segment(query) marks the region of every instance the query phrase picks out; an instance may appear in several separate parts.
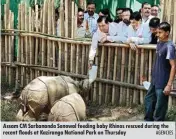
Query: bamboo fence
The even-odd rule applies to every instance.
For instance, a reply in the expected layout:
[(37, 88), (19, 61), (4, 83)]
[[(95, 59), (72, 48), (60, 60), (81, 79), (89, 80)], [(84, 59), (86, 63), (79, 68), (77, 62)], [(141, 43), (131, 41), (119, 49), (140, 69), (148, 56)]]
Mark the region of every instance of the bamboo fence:
[[(74, 40), (74, 31), (75, 33), (77, 6), (70, 0), (61, 1), (59, 12), (60, 14), (60, 26), (61, 36), (56, 36), (54, 0), (46, 0), (40, 10), (37, 4), (34, 11), (31, 7), (27, 7), (25, 3), (20, 3), (18, 7), (18, 28), (16, 31), (13, 24), (14, 14), (9, 9), (9, 3), (5, 4), (5, 14), (4, 18), (1, 38), (2, 42), (1, 51), (1, 60), (2, 74), (10, 85), (20, 83), (23, 87), (29, 83), (30, 81), (39, 76), (49, 76), (64, 75), (69, 76), (76, 80), (80, 80), (88, 78), (88, 61), (89, 49), (91, 42)], [(97, 78), (91, 89), (90, 94), (86, 99), (88, 101), (99, 104), (121, 105), (130, 106), (134, 104), (143, 104), (146, 91), (142, 85), (141, 77), (144, 76), (149, 81), (151, 81), (151, 71), (155, 53), (155, 45), (146, 45), (138, 46), (137, 51), (132, 51), (128, 45), (115, 43), (107, 43), (105, 44), (99, 44), (95, 58), (95, 62), (98, 67), (98, 73)], [(18, 36), (18, 48), (17, 59), (14, 61), (14, 36)], [(170, 97), (169, 102), (169, 106), (176, 105), (176, 98)]]

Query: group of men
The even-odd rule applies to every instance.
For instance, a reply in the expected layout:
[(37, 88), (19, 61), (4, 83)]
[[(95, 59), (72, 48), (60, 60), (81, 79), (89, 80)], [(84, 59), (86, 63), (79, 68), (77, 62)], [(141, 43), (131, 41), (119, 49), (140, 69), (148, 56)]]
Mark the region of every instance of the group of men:
[(117, 16), (114, 21), (110, 18), (110, 14), (108, 9), (104, 9), (100, 10), (99, 14), (95, 13), (96, 4), (92, 2), (88, 2), (87, 7), (87, 11), (85, 12), (81, 9), (79, 9), (78, 14), (78, 26), (77, 37), (86, 37), (87, 35), (92, 37), (92, 41), (89, 53), (89, 68), (91, 68), (94, 62), (94, 58), (98, 47), (98, 42), (102, 43), (109, 42), (118, 42), (128, 44), (131, 48), (131, 49), (135, 50), (139, 44), (157, 44), (156, 51), (156, 58), (152, 70), (152, 81), (149, 89), (145, 98), (145, 115), (144, 120), (149, 121), (164, 121), (168, 106), (168, 95), (170, 94), (172, 86), (176, 71), (176, 51), (175, 46), (173, 42), (169, 40), (169, 36), (171, 28), (170, 24), (166, 22), (160, 23), (159, 14), (159, 6), (151, 6), (148, 2), (143, 3), (141, 9), (138, 11), (134, 12), (129, 8), (118, 8), (116, 12)]
[(113, 21), (110, 16), (110, 13), (108, 9), (100, 9), (99, 14), (95, 13), (96, 5), (93, 1), (87, 3), (87, 11), (83, 11), (85, 10), (79, 8), (78, 10), (77, 27), (76, 37), (80, 38), (81, 37), (91, 37), (92, 39), (92, 43), (89, 55), (89, 59), (90, 63), (92, 63), (94, 59), (98, 44), (98, 42), (104, 43), (105, 42), (116, 42), (129, 44), (132, 49), (136, 49), (136, 46), (140, 44), (150, 44), (148, 43), (156, 44), (158, 39), (156, 35), (156, 30), (158, 26), (160, 23), (160, 19), (158, 18), (159, 14), (159, 7), (155, 5), (153, 7), (148, 3), (147, 2), (143, 3), (141, 9), (138, 11), (134, 12), (129, 8), (117, 8), (116, 11), (116, 19)]

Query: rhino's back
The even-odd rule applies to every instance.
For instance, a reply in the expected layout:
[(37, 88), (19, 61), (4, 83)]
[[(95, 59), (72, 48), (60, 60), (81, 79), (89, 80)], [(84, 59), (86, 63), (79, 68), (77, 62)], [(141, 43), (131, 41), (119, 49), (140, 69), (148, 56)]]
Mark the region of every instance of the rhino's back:
[(51, 121), (80, 121), (85, 119), (86, 115), (86, 107), (84, 102), (82, 98), (79, 94), (75, 93), (72, 94), (67, 96), (66, 96), (60, 99), (52, 108), (49, 115), (48, 120)]

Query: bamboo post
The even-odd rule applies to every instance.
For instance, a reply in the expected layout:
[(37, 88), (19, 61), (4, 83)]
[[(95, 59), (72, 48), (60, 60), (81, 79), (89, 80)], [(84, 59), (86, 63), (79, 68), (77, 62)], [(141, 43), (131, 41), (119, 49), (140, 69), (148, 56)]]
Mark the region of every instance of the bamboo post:
[[(97, 92), (98, 83), (96, 82), (94, 83), (93, 96), (93, 102), (96, 102), (97, 100), (97, 95), (98, 97)], [(98, 67), (98, 58), (99, 54), (97, 53), (99, 53), (97, 49), (95, 56), (95, 63)], [(90, 47), (89, 45), (89, 49), (90, 51)]]
[[(110, 71), (111, 57), (111, 47), (108, 47), (108, 63), (107, 67), (108, 65), (107, 70), (107, 74), (106, 78), (109, 79), (110, 79)], [(109, 99), (109, 92), (110, 94), (109, 90), (109, 86), (107, 83), (105, 93), (105, 103), (108, 103)]]
[(60, 41), (58, 42), (59, 50), (59, 55), (58, 66), (58, 70), (61, 71), (62, 61), (62, 45)]
[[(51, 45), (51, 41), (49, 40), (47, 40), (47, 66), (51, 66), (51, 51), (52, 53), (51, 48), (52, 50)], [(51, 34), (51, 2), (48, 0), (47, 3), (48, 1), (47, 5), (48, 3), (48, 20), (47, 18), (48, 24), (48, 28), (47, 33), (50, 34)], [(50, 75), (50, 73), (47, 73), (47, 75)]]
[(72, 34), (74, 34), (73, 38), (75, 38), (75, 35), (77, 31), (77, 20), (78, 8), (76, 4), (75, 3), (75, 8), (74, 21), (74, 33)]
[(149, 71), (148, 78), (149, 82), (151, 82), (151, 78), (152, 66), (152, 50), (149, 50)]
[[(42, 20), (42, 33), (45, 33), (46, 23), (46, 13), (47, 7), (46, 0), (44, 2), (43, 10), (42, 15), (43, 13)], [(45, 49), (46, 44), (45, 46), (45, 41), (46, 40), (42, 39), (42, 66), (46, 65), (45, 64), (45, 51), (46, 47)], [(42, 75), (44, 75), (44, 72), (42, 72)]]
[[(19, 4), (18, 7), (18, 29), (21, 30), (21, 4)], [(19, 39), (22, 37), (18, 37), (18, 42), (19, 40), (18, 44), (18, 48), (17, 57), (17, 62), (20, 62), (21, 56), (20, 58), (21, 50), (21, 45), (20, 44), (21, 40)], [(19, 65), (16, 70), (17, 70), (16, 75), (16, 81), (15, 86), (17, 86), (19, 79)]]
[(85, 57), (85, 45), (82, 45), (82, 62), (81, 66), (82, 64), (81, 69), (81, 74), (84, 74), (85, 71), (84, 70)]
[[(9, 11), (8, 10), (8, 6), (6, 3), (4, 6), (4, 12), (5, 10), (4, 17), (4, 26), (6, 30), (7, 28), (7, 20)], [(8, 50), (7, 46), (8, 48), (8, 38), (9, 37), (5, 36), (5, 62), (8, 62), (8, 57), (7, 59), (8, 55), (8, 51), (7, 53)], [(6, 65), (5, 67), (5, 73), (7, 77), (8, 75), (8, 70)], [(7, 83), (7, 79), (6, 77), (6, 81)]]
[(68, 37), (68, 25), (69, 27), (68, 20), (68, 15), (69, 17), (68, 12), (68, 0), (65, 0), (65, 37)]
[[(141, 49), (141, 63), (140, 67), (141, 65), (140, 70), (140, 76), (141, 78), (144, 74), (144, 49)], [(140, 90), (140, 103), (143, 104), (144, 102), (144, 91)], [(140, 83), (142, 86), (142, 81), (140, 78)]]
[[(100, 78), (104, 77), (103, 76), (103, 72), (104, 62), (104, 60), (105, 46), (102, 46), (102, 52), (101, 56), (100, 69)], [(99, 104), (102, 104), (102, 95), (103, 93), (102, 90), (103, 92), (102, 87), (102, 83), (99, 83)]]
[[(137, 48), (136, 53), (135, 66), (135, 71), (134, 84), (137, 85), (137, 81), (138, 71), (138, 63), (139, 55), (139, 51)], [(137, 90), (134, 90), (133, 100), (133, 104), (137, 104), (137, 99), (138, 101), (137, 95), (138, 97), (137, 92), (138, 94)]]
[[(115, 47), (115, 52), (114, 63), (113, 76), (113, 80), (115, 81), (116, 80), (117, 72), (117, 61), (118, 49), (119, 48)], [(114, 84), (113, 86), (112, 91), (112, 105), (114, 105), (116, 100), (115, 89), (116, 88)]]
[(79, 54), (80, 50), (79, 47), (80, 47), (77, 43), (76, 48), (76, 74), (80, 73), (79, 72)]
[[(28, 36), (26, 36), (25, 39), (25, 56), (26, 54), (25, 63), (28, 64), (29, 64), (28, 60), (29, 62), (28, 57)], [(24, 6), (25, 10), (25, 14), (24, 12), (25, 16), (24, 14), (25, 18), (25, 22), (24, 20), (25, 24), (25, 31), (29, 31), (28, 28), (28, 23), (29, 23), (28, 19), (28, 15), (26, 14), (28, 14), (27, 10), (27, 6), (25, 2), (25, 8)], [(26, 71), (28, 71), (28, 68), (25, 68), (26, 72), (25, 75), (26, 73), (26, 84), (30, 83), (29, 82), (29, 78), (28, 73), (30, 73)]]
[[(55, 22), (55, 13), (54, 4), (54, 0), (52, 0), (52, 17), (51, 15), (52, 19), (52, 22), (53, 20), (52, 25), (52, 34), (55, 35), (56, 35)], [(55, 67), (56, 65), (55, 61), (56, 63), (56, 56), (55, 58), (56, 51), (54, 50), (56, 50), (55, 46), (55, 42), (53, 40), (52, 42), (52, 47), (53, 53), (52, 51), (53, 59), (53, 65), (51, 66)], [(54, 77), (54, 74), (53, 75)]]
[(72, 9), (71, 13), (71, 17), (72, 21), (71, 24), (71, 38), (74, 38), (74, 29), (76, 28), (75, 24), (74, 24), (76, 19), (75, 18), (74, 14), (75, 12), (75, 8), (74, 1), (72, 1), (71, 9)]
[[(35, 0), (35, 18), (34, 22), (35, 20), (34, 24), (36, 32), (38, 32), (38, 7), (37, 0)], [(39, 42), (38, 38), (35, 38), (35, 62), (36, 66), (38, 62), (38, 42)], [(39, 76), (38, 75), (38, 71), (35, 71), (35, 77)]]
[(64, 13), (64, 4), (63, 0), (60, 0), (60, 22), (59, 26), (60, 36), (65, 36), (65, 28), (66, 24), (65, 26)]
[[(68, 0), (65, 0), (65, 37), (68, 37), (68, 15), (69, 17), (68, 12)], [(65, 71), (68, 71), (68, 59), (67, 61), (68, 57), (68, 45), (69, 44), (65, 43)]]
[[(21, 43), (21, 62), (24, 63), (24, 40), (23, 42), (24, 38), (22, 36), (21, 38), (20, 41), (21, 39), (20, 45)], [(21, 30), (24, 30), (24, 16), (22, 16), (24, 13), (24, 3), (22, 3), (21, 6)], [(24, 68), (22, 65), (21, 70), (21, 85), (24, 86)]]
[[(32, 39), (30, 35), (29, 37), (29, 60), (30, 58), (29, 62), (30, 64), (34, 64), (32, 62), (32, 58), (33, 57), (32, 53), (33, 55), (32, 50)], [(29, 32), (33, 31), (32, 30), (32, 11), (30, 6), (29, 8)], [(34, 79), (33, 78), (33, 70), (30, 69), (30, 80)]]
[[(125, 65), (124, 67), (125, 61), (125, 48), (122, 48), (122, 56), (121, 69), (121, 82), (123, 82), (124, 78), (124, 71)], [(123, 93), (124, 89), (121, 87), (120, 88), (120, 104), (124, 103), (123, 102), (124, 94)]]
[(161, 13), (160, 17), (161, 21), (163, 21), (164, 13), (165, 0), (160, 0), (161, 9)]
[[(12, 52), (11, 53), (12, 50), (12, 45), (11, 47), (12, 43), (11, 40), (12, 42), (12, 36), (9, 36), (8, 39), (8, 50), (7, 48), (8, 52), (8, 60), (11, 64), (12, 60), (11, 56)], [(11, 23), (12, 17), (12, 13), (9, 9), (8, 21), (8, 25), (7, 28), (11, 29)], [(8, 74), (8, 82), (10, 86), (12, 83), (12, 74), (10, 66), (8, 69), (9, 73)]]
[[(131, 57), (132, 53), (130, 47), (129, 50), (129, 58), (128, 71), (127, 83), (130, 83), (131, 73), (131, 59), (132, 61)], [(131, 105), (130, 104), (130, 91), (128, 87), (127, 92), (127, 96), (126, 100), (127, 102), (127, 106)]]

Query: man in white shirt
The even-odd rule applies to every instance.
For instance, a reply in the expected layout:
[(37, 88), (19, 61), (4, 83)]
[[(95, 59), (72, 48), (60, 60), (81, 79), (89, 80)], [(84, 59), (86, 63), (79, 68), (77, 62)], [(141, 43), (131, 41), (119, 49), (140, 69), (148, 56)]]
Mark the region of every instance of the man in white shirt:
[(109, 22), (109, 18), (105, 16), (100, 16), (102, 17), (99, 17), (97, 21), (99, 29), (98, 27), (98, 29), (94, 34), (92, 40), (92, 42), (89, 54), (89, 68), (91, 68), (93, 63), (96, 52), (98, 46), (98, 42), (104, 43), (105, 42), (115, 42), (116, 40), (116, 38), (118, 34), (117, 35), (118, 28), (118, 24), (113, 22), (111, 23)]
[(141, 12), (142, 20), (143, 25), (145, 23), (149, 24), (150, 19), (154, 16), (151, 16), (151, 5), (149, 3), (145, 2), (142, 4)]
[(88, 24), (87, 28), (90, 32), (92, 35), (96, 32), (98, 27), (97, 22), (98, 17), (99, 17), (97, 13), (95, 13), (96, 5), (93, 1), (91, 1), (87, 3), (87, 13), (84, 14), (84, 19), (87, 23)]
[(122, 20), (123, 21), (119, 22), (118, 27), (118, 31), (117, 29), (118, 35), (116, 38), (117, 43), (118, 42), (122, 42), (126, 41), (127, 37), (128, 37), (127, 34), (128, 29), (130, 24), (130, 17), (132, 13), (132, 10), (129, 8), (124, 8), (122, 14)]
[(157, 5), (153, 5), (151, 9), (151, 15), (155, 17), (159, 17), (159, 7)]
[(140, 13), (138, 12), (134, 12), (130, 18), (131, 23), (128, 29), (128, 30), (127, 34), (128, 38), (124, 43), (128, 43), (132, 49), (135, 49), (136, 47), (136, 45), (143, 44), (149, 44), (151, 41), (151, 34), (150, 30), (146, 30), (147, 26), (147, 24), (142, 24), (141, 22), (142, 18)]

